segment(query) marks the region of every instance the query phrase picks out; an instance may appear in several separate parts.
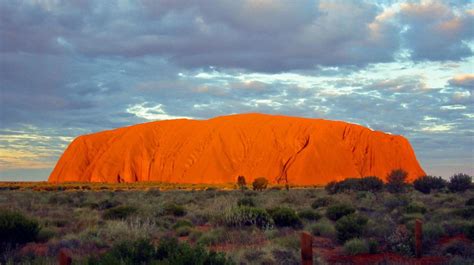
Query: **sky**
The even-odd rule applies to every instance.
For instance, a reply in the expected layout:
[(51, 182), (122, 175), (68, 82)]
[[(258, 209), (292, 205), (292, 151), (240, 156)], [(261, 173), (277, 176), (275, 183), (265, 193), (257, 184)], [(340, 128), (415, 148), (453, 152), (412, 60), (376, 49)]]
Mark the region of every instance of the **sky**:
[(427, 174), (446, 177), (461, 172), (474, 175), (474, 5), (471, 1), (453, 0), (440, 1), (282, 0), (201, 0), (197, 1), (165, 0), (104, 1), (100, 0), (63, 1), (57, 0), (0, 0), (0, 180), (36, 181), (46, 180), (66, 146), (78, 135), (150, 121), (179, 118), (207, 119), (216, 116), (237, 113), (255, 112), (347, 121), (390, 133), (404, 135), (411, 143), (419, 161)]

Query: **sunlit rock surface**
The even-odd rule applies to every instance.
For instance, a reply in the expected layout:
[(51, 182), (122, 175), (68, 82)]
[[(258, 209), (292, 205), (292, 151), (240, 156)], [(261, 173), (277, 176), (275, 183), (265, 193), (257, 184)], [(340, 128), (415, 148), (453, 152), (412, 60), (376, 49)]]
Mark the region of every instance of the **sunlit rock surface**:
[(128, 182), (145, 181), (183, 183), (226, 183), (235, 182), (239, 174), (245, 176), (248, 182), (257, 177), (265, 177), (274, 183), (297, 185), (322, 184), (349, 177), (378, 176), (384, 179), (391, 170), (401, 168), (408, 172), (410, 181), (425, 174), (418, 162), (410, 144), (404, 137), (371, 130), (362, 126), (338, 121), (258, 114), (241, 114), (218, 117), (207, 120), (192, 120), (182, 119), (151, 122), (77, 137), (69, 146), (60, 159), (49, 178), (49, 182)]

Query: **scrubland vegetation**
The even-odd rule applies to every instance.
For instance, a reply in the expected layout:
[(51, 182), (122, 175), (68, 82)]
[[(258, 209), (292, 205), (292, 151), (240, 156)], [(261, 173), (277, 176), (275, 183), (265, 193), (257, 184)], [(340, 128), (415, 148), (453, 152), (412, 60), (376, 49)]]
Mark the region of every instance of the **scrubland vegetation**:
[(314, 235), (313, 250), (316, 264), (354, 264), (356, 258), (363, 264), (404, 264), (415, 260), (413, 231), (416, 218), (423, 221), (423, 257), (418, 264), (474, 264), (474, 193), (471, 177), (463, 174), (455, 175), (448, 181), (435, 177), (424, 177), (409, 185), (405, 182), (406, 174), (402, 171), (394, 171), (386, 184), (374, 176), (331, 183), (324, 188), (313, 187), (297, 188), (273, 187), (261, 179), (254, 183), (248, 183), (241, 177), (235, 184), (224, 187), (183, 186), (183, 190), (169, 189), (172, 185), (149, 184), (117, 185), (94, 184), (34, 185), (13, 183), (0, 185), (0, 264), (56, 264), (59, 250), (67, 250), (74, 264), (300, 264), (300, 233), (306, 230)]

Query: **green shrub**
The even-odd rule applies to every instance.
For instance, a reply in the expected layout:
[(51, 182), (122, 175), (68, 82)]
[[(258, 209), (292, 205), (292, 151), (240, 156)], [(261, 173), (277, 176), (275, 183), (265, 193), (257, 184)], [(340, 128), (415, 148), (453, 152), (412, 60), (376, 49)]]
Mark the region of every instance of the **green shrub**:
[(369, 177), (355, 178), (349, 178), (339, 182), (336, 185), (336, 192), (351, 191), (364, 191), (377, 192), (382, 190), (384, 186), (384, 184), (382, 180), (377, 177), (373, 176), (367, 176)]
[(440, 190), (444, 188), (447, 184), (445, 180), (440, 177), (428, 176), (422, 176), (414, 181), (413, 184), (414, 188), (419, 191), (423, 193), (428, 194), (433, 190)]
[(175, 229), (176, 233), (176, 235), (180, 237), (187, 236), (191, 233), (192, 228), (188, 226), (183, 226), (179, 227)]
[(344, 253), (348, 255), (353, 255), (369, 253), (369, 248), (368, 244), (365, 240), (357, 238), (353, 238), (345, 242), (343, 248), (344, 246)]
[(368, 221), (366, 217), (356, 214), (351, 214), (340, 218), (336, 223), (335, 227), (337, 233), (337, 237), (339, 241), (344, 242), (350, 239), (362, 236)]
[(276, 226), (283, 227), (292, 227), (297, 228), (302, 226), (302, 223), (299, 217), (293, 209), (285, 207), (276, 207), (278, 208), (274, 208), (267, 211), (269, 213), (273, 220)]
[(474, 197), (473, 197), (469, 199), (465, 202), (465, 206), (474, 206)]
[(321, 198), (317, 198), (311, 205), (311, 206), (313, 209), (317, 209), (321, 207), (325, 207), (331, 204), (333, 200), (329, 197), (319, 197)]
[(273, 249), (272, 252), (272, 254), (274, 258), (274, 260), (278, 261), (278, 264), (299, 264), (299, 258), (293, 251), (286, 249)]
[(359, 180), (360, 182), (360, 189), (358, 190), (363, 191), (378, 192), (383, 190), (384, 186), (384, 185), (383, 181), (379, 178), (375, 176), (367, 176), (369, 177), (364, 177)]
[(122, 264), (126, 265), (131, 264), (168, 264), (172, 265), (183, 264), (196, 264), (200, 265), (209, 264), (221, 265), (230, 264), (235, 264), (222, 253), (217, 253), (213, 251), (208, 251), (200, 246), (193, 247), (186, 243), (179, 243), (176, 239), (166, 238), (162, 238), (156, 248), (149, 240), (141, 240), (130, 242), (124, 242), (114, 246), (104, 255), (98, 258), (92, 258), (89, 260), (89, 264)]
[(457, 209), (453, 210), (453, 212), (454, 214), (459, 216), (465, 219), (469, 220), (474, 218), (474, 206), (467, 206), (469, 207), (460, 208), (462, 209)]
[(204, 233), (202, 231), (196, 230), (191, 230), (188, 238), (190, 242), (196, 242), (201, 238)]
[(369, 253), (372, 254), (377, 254), (379, 251), (379, 242), (377, 240), (373, 239), (369, 239), (367, 242), (369, 250)]
[(120, 203), (116, 201), (106, 199), (101, 201), (97, 203), (95, 203), (89, 204), (90, 208), (100, 210), (104, 210), (112, 208), (120, 205)]
[(367, 224), (367, 228), (365, 232), (364, 237), (370, 237), (378, 239), (382, 239), (384, 238), (393, 231), (393, 225), (389, 222), (391, 218), (388, 216), (381, 216), (378, 218), (370, 218)]
[(329, 194), (334, 194), (338, 192), (337, 187), (338, 189), (337, 182), (338, 181), (332, 181), (328, 183), (327, 183), (325, 187), (325, 191)]
[(400, 224), (404, 224), (408, 226), (410, 228), (414, 227), (415, 223), (415, 222), (417, 219), (422, 220), (424, 220), (424, 215), (420, 213), (410, 213), (408, 214), (404, 214), (399, 218), (398, 219), (398, 223)]
[(472, 258), (468, 257), (454, 256), (449, 258), (449, 263), (445, 263), (448, 265), (473, 265), (474, 262)]
[(244, 195), (250, 197), (254, 197), (258, 195), (258, 192), (257, 192), (250, 190), (246, 190), (244, 193)]
[(88, 261), (90, 265), (95, 264), (102, 264), (106, 265), (117, 264), (144, 264), (152, 260), (155, 254), (156, 250), (149, 240), (139, 240), (138, 241), (128, 242), (123, 242), (118, 244), (114, 246), (104, 255), (98, 259), (92, 258)]
[(430, 246), (434, 244), (444, 235), (445, 235), (445, 231), (442, 225), (435, 223), (428, 222), (423, 225), (423, 231), (422, 229), (423, 235), (423, 241), (425, 246)]
[(214, 229), (204, 233), (201, 233), (197, 241), (197, 244), (200, 245), (209, 246), (216, 245), (220, 243), (224, 240), (224, 234), (222, 229)]
[(42, 228), (38, 233), (36, 237), (36, 241), (41, 242), (46, 242), (50, 239), (54, 237), (56, 234), (56, 232), (50, 228)]
[(348, 191), (357, 191), (362, 190), (360, 179), (356, 178), (348, 178), (346, 179), (345, 179), (336, 183), (334, 188), (336, 193), (338, 193)]
[(452, 236), (454, 236), (462, 233), (466, 233), (470, 225), (473, 223), (467, 220), (452, 218), (446, 218), (448, 219), (443, 222), (443, 227), (447, 235)]
[(322, 221), (312, 225), (310, 229), (313, 235), (318, 236), (326, 237), (331, 238), (335, 237), (336, 233), (336, 230), (333, 224), (327, 221)]
[(397, 170), (392, 170), (387, 177), (386, 190), (392, 193), (399, 193), (404, 192), (407, 184), (406, 181), (408, 174), (407, 172), (402, 169), (395, 169)]
[(474, 241), (474, 223), (470, 223), (472, 224), (467, 225), (465, 229), (465, 233), (468, 238), (472, 241)]
[(319, 220), (322, 216), (318, 213), (311, 209), (304, 209), (298, 212), (298, 216), (302, 219), (304, 219), (312, 221)]
[(254, 190), (259, 191), (265, 190), (267, 188), (268, 184), (268, 180), (266, 178), (260, 177), (254, 180), (252, 184)]
[(193, 223), (191, 221), (184, 219), (179, 219), (181, 220), (177, 220), (175, 224), (173, 226), (174, 229), (176, 229), (180, 227), (193, 227)]
[(244, 206), (236, 207), (232, 208), (224, 213), (221, 220), (224, 225), (232, 227), (238, 227), (255, 225), (262, 229), (270, 229), (273, 225), (273, 221), (270, 215), (263, 209), (254, 207)]
[(427, 209), (422, 205), (415, 203), (411, 203), (406, 207), (405, 211), (410, 214), (413, 213), (418, 213), (425, 214), (427, 211)]
[(395, 208), (402, 207), (407, 207), (410, 201), (406, 196), (396, 194), (398, 195), (392, 195), (384, 200), (384, 206), (390, 211), (394, 210)]
[(466, 190), (470, 189), (472, 185), (472, 177), (466, 174), (460, 173), (452, 176), (449, 181), (448, 186), (449, 190), (452, 192), (463, 192)]
[(350, 205), (342, 203), (337, 204), (333, 205), (332, 205), (327, 208), (326, 212), (326, 216), (331, 220), (335, 221), (339, 219), (344, 216), (351, 214), (355, 212), (355, 209)]
[(246, 197), (248, 196), (241, 198), (237, 201), (237, 205), (240, 206), (250, 206), (252, 207), (256, 205), (254, 199), (251, 197)]
[(103, 218), (107, 220), (120, 219), (124, 219), (137, 212), (139, 210), (135, 207), (131, 206), (116, 206), (118, 207), (111, 208), (106, 210), (103, 215)]
[(147, 196), (153, 197), (157, 197), (161, 195), (161, 193), (160, 189), (154, 188), (149, 189), (146, 193)]
[(327, 184), (326, 186), (326, 190), (329, 194), (333, 194), (348, 191), (364, 191), (377, 192), (383, 190), (384, 185), (383, 181), (379, 178), (374, 176), (367, 176), (369, 177), (355, 178), (348, 178), (344, 180), (338, 182), (334, 181)]
[(163, 206), (163, 210), (165, 215), (173, 215), (177, 217), (185, 216), (187, 213), (187, 212), (184, 206), (173, 203), (168, 203)]
[(70, 194), (57, 193), (53, 193), (49, 199), (48, 201), (50, 205), (51, 204), (65, 205), (74, 203), (74, 200)]
[(19, 244), (23, 244), (35, 240), (40, 230), (40, 227), (37, 221), (29, 218), (19, 213), (8, 210), (0, 209), (0, 254), (4, 248), (17, 246), (15, 245)]
[(454, 240), (450, 242), (443, 246), (441, 251), (444, 256), (451, 255), (453, 255), (465, 257), (469, 257), (473, 255), (474, 253), (473, 247), (471, 242), (467, 242), (463, 240)]

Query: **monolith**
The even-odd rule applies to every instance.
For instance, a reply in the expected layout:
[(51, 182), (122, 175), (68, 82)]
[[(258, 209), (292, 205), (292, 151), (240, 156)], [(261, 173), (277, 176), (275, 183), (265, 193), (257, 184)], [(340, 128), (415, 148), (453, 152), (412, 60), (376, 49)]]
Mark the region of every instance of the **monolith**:
[(157, 121), (80, 136), (71, 143), (61, 157), (49, 178), (49, 182), (127, 182), (146, 181), (180, 183), (235, 183), (239, 175), (245, 176), (248, 183), (258, 177), (265, 177), (272, 183), (296, 185), (322, 185), (334, 180), (340, 180), (350, 177), (375, 176), (385, 179), (391, 170), (400, 168), (408, 172), (408, 179), (412, 180), (425, 174), (418, 162), (410, 143), (403, 137), (369, 129), (365, 127), (340, 121), (260, 114), (251, 113), (217, 117), (207, 120), (192, 120), (184, 119)]

